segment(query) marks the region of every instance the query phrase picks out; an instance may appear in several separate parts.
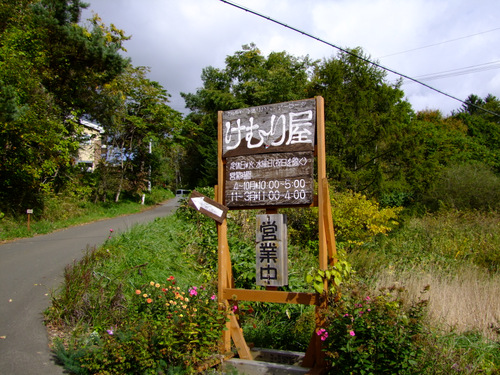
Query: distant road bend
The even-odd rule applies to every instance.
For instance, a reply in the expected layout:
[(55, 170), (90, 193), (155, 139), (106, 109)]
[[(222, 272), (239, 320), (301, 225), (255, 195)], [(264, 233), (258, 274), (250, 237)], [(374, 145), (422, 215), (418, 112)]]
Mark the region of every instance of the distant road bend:
[(82, 257), (87, 248), (100, 245), (108, 238), (110, 228), (116, 233), (128, 231), (133, 225), (152, 221), (156, 218), (170, 215), (178, 207), (178, 199), (174, 198), (156, 207), (137, 214), (124, 216), (69, 228), (49, 234), (18, 240), (0, 245), (0, 375), (44, 375), (65, 374), (63, 368), (55, 364), (48, 346), (48, 338), (43, 322), (42, 312), (49, 306), (50, 291), (58, 287), (62, 281), (63, 271), (65, 266)]

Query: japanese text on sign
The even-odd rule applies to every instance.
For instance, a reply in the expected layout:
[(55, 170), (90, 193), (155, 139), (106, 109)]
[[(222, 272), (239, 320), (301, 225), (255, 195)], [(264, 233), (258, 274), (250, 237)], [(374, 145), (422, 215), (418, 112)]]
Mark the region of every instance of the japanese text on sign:
[(257, 215), (256, 257), (256, 266), (257, 264), (256, 275), (257, 285), (266, 286), (283, 286), (288, 284), (287, 247), (286, 216), (281, 214), (266, 214), (264, 215)]
[(229, 157), (226, 164), (225, 198), (226, 206), (230, 208), (256, 206), (268, 206), (307, 205), (312, 204), (314, 184), (313, 177), (314, 157), (312, 152), (297, 152), (293, 153), (283, 153), (263, 154)]
[(303, 101), (281, 103), (270, 105), (227, 111), (223, 113), (223, 156), (285, 151), (290, 150), (313, 150), (315, 138), (315, 123), (316, 119), (315, 102), (312, 98)]

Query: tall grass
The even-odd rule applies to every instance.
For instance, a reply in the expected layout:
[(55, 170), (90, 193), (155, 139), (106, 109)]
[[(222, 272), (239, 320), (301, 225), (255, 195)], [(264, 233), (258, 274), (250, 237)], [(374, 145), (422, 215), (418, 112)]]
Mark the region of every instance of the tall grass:
[(498, 340), (500, 329), (500, 298), (498, 298), (500, 289), (500, 274), (490, 275), (475, 267), (460, 267), (455, 275), (443, 275), (439, 269), (419, 273), (406, 271), (396, 273), (392, 270), (388, 269), (381, 273), (375, 284), (376, 289), (393, 285), (399, 285), (405, 287), (412, 299), (417, 299), (425, 286), (430, 286), (426, 296), (429, 300), (428, 309), (428, 317), (433, 326), (446, 333), (454, 332), (459, 334), (463, 334), (472, 331), (481, 333), (485, 337), (492, 340)]
[(46, 199), (43, 209), (34, 209), (34, 213), (30, 217), (30, 227), (28, 231), (27, 215), (14, 217), (6, 215), (0, 218), (0, 240), (10, 240), (18, 238), (29, 237), (38, 234), (45, 234), (60, 229), (75, 225), (123, 215), (137, 213), (157, 203), (173, 197), (173, 193), (167, 190), (161, 189), (153, 189), (153, 192), (147, 195), (145, 206), (141, 204), (139, 199), (135, 200), (123, 200), (118, 203), (111, 202), (101, 203), (103, 202), (93, 203), (86, 200), (73, 196), (54, 196)]
[(498, 341), (500, 337), (500, 271), (500, 214), (495, 212), (483, 213), (472, 211), (448, 211), (419, 218), (411, 218), (397, 231), (390, 236), (380, 239), (371, 246), (359, 248), (350, 255), (353, 264), (360, 274), (377, 288), (395, 284), (404, 286), (416, 300), (419, 296), (420, 292), (425, 285), (431, 286), (428, 292), (430, 325), (444, 333), (464, 334), (468, 332), (478, 332), (485, 338)]

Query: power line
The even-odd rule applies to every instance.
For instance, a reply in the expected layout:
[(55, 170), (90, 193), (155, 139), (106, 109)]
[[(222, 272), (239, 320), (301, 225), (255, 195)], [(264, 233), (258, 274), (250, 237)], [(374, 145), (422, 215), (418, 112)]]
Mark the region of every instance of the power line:
[(500, 117), (500, 114), (493, 112), (471, 103), (462, 100), (456, 97), (435, 88), (416, 79), (391, 69), (369, 60), (350, 51), (333, 44), (313, 35), (272, 18), (235, 3), (225, 0), (219, 0), (222, 2), (260, 17), (284, 27), (320, 42), (336, 49), (352, 56), (374, 66), (399, 76), (403, 78), (419, 84), (438, 93), (460, 102), (468, 106), (473, 106), (480, 110), (484, 111), (490, 114)]
[(453, 69), (451, 70), (434, 73), (423, 75), (416, 77), (418, 79), (422, 81), (427, 81), (440, 79), (480, 72), (489, 70), (498, 69), (500, 68), (500, 61), (495, 61), (493, 62), (485, 63), (471, 66), (462, 68)]
[(477, 33), (465, 36), (460, 37), (453, 39), (432, 44), (403, 51), (394, 53), (379, 57), (380, 59), (397, 55), (415, 51), (432, 47), (453, 42), (475, 36), (495, 31), (500, 30), (500, 28), (496, 28), (494, 29), (493, 29)]

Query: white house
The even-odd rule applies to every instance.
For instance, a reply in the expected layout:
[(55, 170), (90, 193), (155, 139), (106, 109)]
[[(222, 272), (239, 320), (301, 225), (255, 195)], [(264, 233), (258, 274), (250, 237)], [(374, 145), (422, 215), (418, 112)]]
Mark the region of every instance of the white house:
[(102, 149), (107, 146), (102, 143), (103, 137), (104, 129), (100, 126), (89, 121), (81, 119), (80, 122), (83, 126), (83, 132), (77, 159), (76, 158), (76, 163), (86, 165), (88, 171), (93, 171), (102, 157)]

